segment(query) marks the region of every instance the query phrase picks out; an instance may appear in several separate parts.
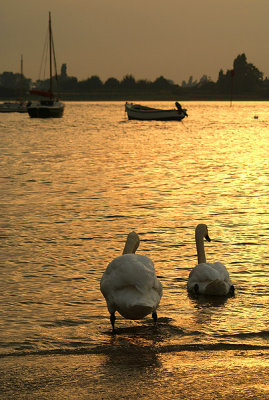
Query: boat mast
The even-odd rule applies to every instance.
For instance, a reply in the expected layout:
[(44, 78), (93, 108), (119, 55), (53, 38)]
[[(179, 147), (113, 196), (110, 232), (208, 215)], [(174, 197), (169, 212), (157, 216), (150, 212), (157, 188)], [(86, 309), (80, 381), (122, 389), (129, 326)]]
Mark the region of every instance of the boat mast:
[(20, 82), (20, 102), (23, 102), (23, 55), (21, 55), (21, 67)]
[(51, 12), (49, 12), (49, 48), (50, 70), (50, 97), (52, 97), (52, 37), (51, 20)]

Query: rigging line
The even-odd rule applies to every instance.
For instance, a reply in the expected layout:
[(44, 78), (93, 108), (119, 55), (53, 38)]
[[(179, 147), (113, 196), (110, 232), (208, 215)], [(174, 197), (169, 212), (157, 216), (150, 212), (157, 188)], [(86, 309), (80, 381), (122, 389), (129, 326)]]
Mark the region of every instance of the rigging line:
[(43, 65), (43, 79), (44, 81), (46, 77), (46, 73), (48, 62), (48, 51), (49, 43), (47, 42), (46, 50), (45, 53), (45, 57)]
[(43, 75), (45, 78), (45, 72), (46, 68), (47, 58), (48, 42), (49, 30), (47, 30), (45, 41), (42, 54), (41, 62), (39, 72), (39, 80), (41, 80), (42, 70), (43, 67)]
[(55, 50), (54, 43), (53, 34), (51, 33), (52, 48), (53, 52), (54, 65), (55, 73), (55, 78), (57, 82), (58, 79), (57, 70), (56, 59)]

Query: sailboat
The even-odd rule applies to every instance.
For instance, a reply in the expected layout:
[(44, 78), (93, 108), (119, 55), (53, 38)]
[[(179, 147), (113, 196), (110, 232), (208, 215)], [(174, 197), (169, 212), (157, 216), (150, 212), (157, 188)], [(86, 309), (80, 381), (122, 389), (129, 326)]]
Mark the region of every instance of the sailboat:
[(3, 113), (19, 112), (20, 113), (27, 113), (27, 107), (25, 102), (23, 98), (23, 57), (21, 54), (21, 64), (20, 83), (20, 97), (18, 101), (16, 102), (5, 102), (0, 104), (0, 112)]
[(49, 81), (50, 83), (48, 91), (43, 91), (34, 89), (29, 92), (32, 94), (37, 95), (42, 97), (37, 101), (30, 101), (27, 106), (28, 115), (32, 118), (57, 118), (62, 117), (64, 110), (64, 104), (56, 98), (53, 92), (53, 70), (52, 66), (54, 60), (55, 74), (57, 80), (56, 61), (53, 40), (51, 20), (51, 14), (49, 11), (49, 67), (50, 77)]

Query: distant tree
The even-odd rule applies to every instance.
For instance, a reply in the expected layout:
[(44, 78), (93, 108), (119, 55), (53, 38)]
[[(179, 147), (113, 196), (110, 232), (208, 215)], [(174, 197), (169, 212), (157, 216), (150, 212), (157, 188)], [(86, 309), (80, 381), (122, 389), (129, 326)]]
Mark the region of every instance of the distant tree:
[(188, 82), (184, 81), (186, 80), (182, 81), (182, 87), (186, 87), (190, 88), (194, 87), (198, 85), (198, 82), (193, 80), (193, 76), (190, 76)]
[(269, 78), (267, 77), (266, 77), (263, 82), (262, 89), (262, 93), (264, 97), (268, 99), (269, 97)]
[(128, 75), (124, 76), (124, 77), (120, 83), (121, 87), (124, 89), (134, 89), (136, 86), (136, 82), (133, 76), (131, 75)]
[(200, 78), (199, 85), (202, 86), (203, 86), (209, 83), (210, 82), (212, 82), (211, 78), (206, 75), (204, 75)]
[(12, 89), (19, 90), (21, 86), (21, 81), (22, 85), (24, 91), (25, 91), (29, 90), (31, 83), (31, 79), (28, 79), (23, 76), (22, 77), (22, 81), (21, 80), (21, 74), (17, 73), (7, 72), (3, 72), (0, 76), (0, 85), (3, 87)]
[(231, 87), (231, 81), (232, 71), (230, 70), (228, 70), (225, 74), (222, 69), (219, 72), (218, 79), (216, 83), (216, 87), (219, 92), (222, 93), (230, 93)]
[(0, 98), (5, 99), (10, 99), (15, 97), (18, 96), (18, 93), (16, 93), (16, 90), (12, 88), (5, 87), (0, 85)]
[(79, 87), (82, 91), (88, 91), (101, 89), (103, 87), (103, 83), (102, 82), (98, 76), (93, 76), (84, 81), (80, 81), (78, 85)]
[(67, 77), (63, 79), (60, 76), (59, 83), (59, 89), (65, 91), (77, 91), (78, 87), (78, 82), (76, 77), (68, 77), (67, 75)]
[(91, 89), (98, 89), (102, 88), (103, 84), (101, 80), (98, 76), (94, 75), (93, 77), (92, 75), (90, 79), (88, 79), (88, 83)]
[(172, 87), (173, 85), (174, 84), (170, 82), (172, 81), (169, 81), (162, 76), (160, 76), (153, 82), (152, 86), (156, 89), (164, 90)]
[(152, 84), (152, 82), (142, 79), (144, 80), (141, 80), (137, 81), (137, 88), (141, 90), (149, 90), (151, 88)]
[(5, 72), (1, 74), (0, 79), (0, 84), (5, 87), (10, 88), (15, 88), (19, 86), (20, 82), (20, 74), (15, 74), (11, 72)]
[(216, 85), (209, 76), (205, 75), (203, 75), (200, 80), (197, 86), (199, 88), (203, 90), (204, 91), (209, 92), (213, 92), (215, 91)]
[(218, 79), (218, 80), (222, 80), (224, 76), (224, 73), (222, 68), (219, 72)]
[(267, 77), (266, 77), (263, 82), (263, 86), (265, 90), (266, 89), (269, 90), (269, 78)]
[(234, 75), (235, 89), (242, 92), (255, 90), (261, 84), (263, 80), (263, 73), (258, 70), (253, 64), (247, 63), (247, 59), (244, 53), (237, 56), (233, 63)]
[(253, 92), (257, 90), (262, 84), (263, 80), (263, 73), (258, 70), (253, 64), (247, 62), (246, 54), (242, 54), (237, 56), (234, 61), (232, 70), (227, 70), (225, 75), (222, 69), (220, 70), (217, 82), (217, 86), (220, 92), (229, 92), (231, 87), (231, 81), (233, 78), (234, 90), (235, 93), (242, 93)]
[(110, 90), (115, 90), (119, 88), (120, 86), (120, 82), (115, 78), (111, 78), (113, 77), (109, 78), (108, 78), (106, 82), (104, 84), (104, 88)]

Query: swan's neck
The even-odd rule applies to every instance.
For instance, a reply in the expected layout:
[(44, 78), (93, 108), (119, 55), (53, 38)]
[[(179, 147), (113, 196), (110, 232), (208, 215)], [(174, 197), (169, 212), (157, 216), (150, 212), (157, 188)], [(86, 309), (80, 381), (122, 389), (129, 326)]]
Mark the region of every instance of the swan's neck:
[(126, 242), (123, 252), (123, 254), (126, 254), (135, 253), (136, 249), (134, 249), (134, 247), (133, 243), (127, 242)]
[(139, 245), (139, 239), (138, 235), (134, 232), (132, 232), (132, 233), (128, 235), (123, 252), (123, 254), (126, 254), (135, 253)]
[(204, 245), (204, 240), (203, 235), (199, 234), (199, 232), (196, 232), (195, 239), (196, 237), (196, 244), (198, 260), (198, 264), (202, 263), (206, 263), (206, 259)]

